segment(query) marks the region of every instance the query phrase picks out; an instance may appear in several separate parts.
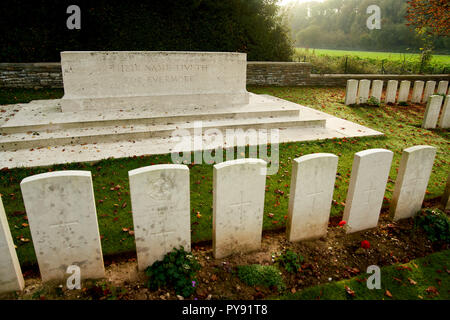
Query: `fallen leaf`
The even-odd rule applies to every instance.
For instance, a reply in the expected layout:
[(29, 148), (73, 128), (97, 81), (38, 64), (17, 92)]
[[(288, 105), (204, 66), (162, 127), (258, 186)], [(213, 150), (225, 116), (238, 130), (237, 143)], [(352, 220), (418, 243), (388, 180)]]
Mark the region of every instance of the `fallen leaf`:
[(385, 295), (391, 298), (393, 297), (389, 290), (386, 290), (385, 293)]

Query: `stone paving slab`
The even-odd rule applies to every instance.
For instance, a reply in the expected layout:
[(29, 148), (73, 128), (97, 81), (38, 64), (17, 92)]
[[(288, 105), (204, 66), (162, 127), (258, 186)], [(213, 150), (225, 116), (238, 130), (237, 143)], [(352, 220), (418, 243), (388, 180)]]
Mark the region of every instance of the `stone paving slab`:
[[(111, 157), (116, 158), (156, 154), (165, 154), (171, 152), (178, 143), (167, 137), (156, 137), (146, 139), (125, 141), (67, 145), (29, 149), (23, 149), (15, 151), (0, 151), (0, 168), (9, 167), (7, 168), (24, 167), (45, 166), (64, 163), (97, 161)], [(335, 138), (377, 136), (383, 135), (383, 133), (349, 121), (335, 117), (326, 113), (281, 99), (267, 95), (261, 95), (257, 97), (252, 97), (263, 104), (264, 100), (267, 106), (280, 105), (287, 108), (299, 108), (301, 120), (321, 119), (326, 121), (326, 128), (316, 127), (311, 128), (299, 127), (280, 128), (279, 133), (279, 143), (328, 139)], [(0, 115), (2, 121), (20, 108), (21, 105), (0, 106), (5, 112)], [(183, 151), (195, 151), (199, 149), (195, 144), (193, 135), (191, 140), (187, 139), (186, 146)], [(235, 144), (227, 144), (228, 148), (239, 144), (238, 140)], [(214, 148), (216, 144), (210, 143), (207, 148)], [(204, 137), (204, 143), (210, 140)]]

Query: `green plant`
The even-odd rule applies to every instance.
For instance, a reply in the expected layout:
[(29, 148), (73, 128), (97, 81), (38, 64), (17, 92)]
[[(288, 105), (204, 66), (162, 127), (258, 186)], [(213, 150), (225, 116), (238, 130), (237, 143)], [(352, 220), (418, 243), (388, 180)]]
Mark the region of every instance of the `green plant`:
[(294, 273), (298, 271), (301, 267), (301, 264), (304, 260), (304, 258), (300, 255), (290, 250), (286, 250), (284, 253), (279, 256), (275, 258), (275, 263), (276, 263), (282, 267), (288, 272), (290, 273)]
[(162, 261), (157, 261), (146, 269), (146, 273), (148, 277), (148, 287), (153, 290), (157, 289), (163, 286), (168, 286), (174, 288), (176, 294), (181, 295), (184, 297), (189, 297), (194, 293), (196, 285), (196, 273), (201, 268), (195, 257), (191, 254), (185, 251), (183, 247), (179, 249), (175, 248), (170, 252), (165, 255)]
[(273, 287), (277, 288), (278, 290), (282, 290), (285, 286), (280, 270), (275, 266), (265, 266), (255, 264), (251, 265), (238, 266), (238, 276), (241, 281), (248, 285), (252, 286), (256, 286), (258, 285), (268, 287), (268, 288)]
[(375, 97), (371, 97), (367, 100), (366, 104), (371, 106), (375, 106), (379, 107), (380, 105), (380, 101)]
[(397, 104), (400, 106), (408, 106), (409, 105), (406, 101), (402, 101)]
[(428, 208), (415, 217), (415, 223), (416, 227), (420, 227), (424, 230), (427, 235), (428, 239), (433, 242), (440, 241), (450, 243), (450, 225), (448, 217), (443, 212), (438, 209), (432, 210)]

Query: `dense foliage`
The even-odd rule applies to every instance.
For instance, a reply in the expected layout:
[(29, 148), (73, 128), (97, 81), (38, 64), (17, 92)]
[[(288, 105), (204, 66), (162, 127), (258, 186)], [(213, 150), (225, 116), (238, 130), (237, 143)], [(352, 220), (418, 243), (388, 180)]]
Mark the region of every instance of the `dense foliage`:
[[(301, 47), (336, 49), (347, 49), (393, 51), (417, 51), (424, 46), (422, 36), (415, 32), (414, 28), (406, 26), (410, 22), (406, 18), (408, 5), (406, 0), (326, 0), (322, 2), (295, 3), (285, 8), (286, 18), (289, 22), (291, 29), (292, 37), (295, 41), (296, 46)], [(372, 15), (367, 13), (367, 8), (372, 5), (378, 5), (381, 10), (381, 29), (370, 30), (367, 26), (367, 19)], [(436, 52), (448, 52), (450, 45), (450, 39), (446, 37), (440, 37), (434, 36), (432, 40)]]
[(439, 241), (443, 242), (450, 243), (450, 224), (449, 219), (446, 214), (441, 211), (437, 209), (436, 210), (426, 209), (416, 216), (415, 221), (416, 226), (422, 228), (426, 233), (430, 241), (434, 242)]
[[(21, 1), (1, 0), (0, 9), (3, 14), (0, 20), (0, 42), (2, 46), (0, 53), (0, 62), (60, 61), (59, 51), (78, 50), (164, 50), (248, 52), (248, 60), (288, 61), (291, 57), (293, 50), (287, 29), (283, 25), (278, 13), (277, 0), (229, 0), (225, 1), (207, 0), (156, 0), (134, 1), (106, 0), (91, 1), (83, 0), (72, 1), (50, 0)], [(76, 3), (81, 8), (81, 30), (69, 30), (66, 26), (66, 21), (70, 15), (66, 13), (67, 7)]]
[(262, 286), (270, 288), (275, 288), (281, 290), (285, 288), (285, 286), (282, 275), (280, 271), (277, 267), (273, 266), (266, 266), (255, 264), (249, 265), (238, 266), (238, 276), (241, 281), (250, 286)]
[(408, 3), (407, 14), (406, 18), (409, 22), (408, 24), (420, 29), (423, 28), (427, 28), (429, 33), (445, 36), (450, 36), (450, 2), (447, 0), (409, 0)]
[(146, 273), (148, 277), (148, 287), (155, 290), (161, 287), (172, 287), (178, 295), (185, 297), (189, 297), (195, 292), (196, 286), (196, 276), (197, 272), (200, 268), (200, 265), (194, 256), (186, 251), (185, 252), (182, 246), (180, 249), (175, 249), (165, 255), (162, 261), (157, 261), (146, 269)]

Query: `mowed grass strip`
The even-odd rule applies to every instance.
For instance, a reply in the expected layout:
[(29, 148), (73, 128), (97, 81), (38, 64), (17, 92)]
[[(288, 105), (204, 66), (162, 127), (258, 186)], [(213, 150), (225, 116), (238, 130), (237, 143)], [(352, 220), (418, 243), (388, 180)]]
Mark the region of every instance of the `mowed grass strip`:
[(317, 286), (305, 289), (292, 294), (288, 294), (274, 299), (289, 300), (448, 300), (450, 297), (450, 279), (449, 274), (450, 250), (446, 250), (438, 253), (434, 253), (426, 257), (413, 260), (406, 264), (401, 264), (389, 266), (381, 268), (381, 289), (375, 289), (369, 290), (367, 287), (367, 280), (372, 274), (363, 274), (350, 279)]
[[(399, 61), (408, 60), (415, 60), (420, 61), (421, 57), (421, 53), (404, 53), (382, 52), (360, 51), (341, 50), (325, 49), (316, 49), (310, 48), (306, 51), (306, 49), (302, 48), (296, 48), (297, 51), (301, 52), (307, 52), (312, 53), (313, 51), (316, 55), (341, 56), (352, 56), (361, 58), (365, 58), (381, 60), (385, 59), (391, 61), (395, 60)], [(450, 55), (434, 54), (431, 62), (437, 62), (450, 65)]]
[[(342, 104), (345, 92), (345, 88), (302, 87), (294, 88), (265, 87), (267, 88), (248, 88), (252, 92), (277, 96), (369, 127), (386, 133), (384, 137), (338, 139), (280, 144), (279, 170), (277, 174), (267, 177), (263, 226), (264, 230), (284, 228), (286, 219), (289, 199), (292, 160), (303, 155), (325, 152), (333, 153), (340, 156), (333, 203), (331, 212), (332, 216), (342, 216), (354, 154), (360, 151), (373, 148), (387, 148), (395, 153), (394, 159), (386, 192), (384, 206), (388, 205), (392, 195), (402, 150), (415, 145), (431, 145), (437, 147), (437, 154), (425, 199), (433, 199), (441, 196), (444, 190), (449, 168), (449, 130), (426, 130), (419, 128), (424, 112), (410, 106), (400, 107), (391, 106), (373, 107), (347, 107)], [(116, 159), (108, 159), (93, 163), (77, 163), (35, 168), (1, 169), (0, 190), (20, 261), (23, 265), (34, 264), (36, 259), (20, 190), (20, 183), (23, 178), (40, 173), (59, 170), (88, 170), (92, 173), (103, 252), (107, 255), (133, 252), (135, 248), (131, 210), (128, 180), (128, 171), (134, 169), (150, 165), (172, 163), (170, 154)], [(209, 241), (212, 235), (212, 182), (213, 166), (209, 164), (190, 164), (192, 242)], [(21, 94), (25, 100), (32, 100), (36, 97), (58, 96), (59, 90), (46, 92), (30, 90)], [(11, 97), (15, 95), (14, 90), (10, 90)], [(4, 100), (12, 101), (12, 97)]]

